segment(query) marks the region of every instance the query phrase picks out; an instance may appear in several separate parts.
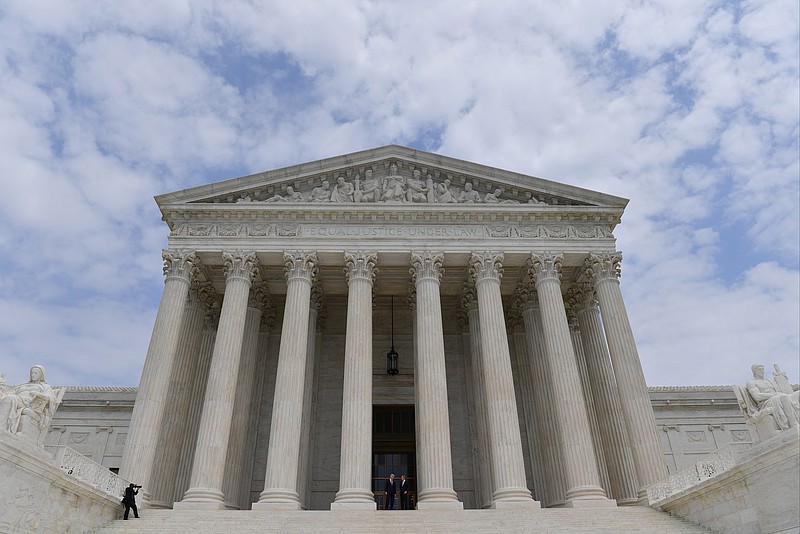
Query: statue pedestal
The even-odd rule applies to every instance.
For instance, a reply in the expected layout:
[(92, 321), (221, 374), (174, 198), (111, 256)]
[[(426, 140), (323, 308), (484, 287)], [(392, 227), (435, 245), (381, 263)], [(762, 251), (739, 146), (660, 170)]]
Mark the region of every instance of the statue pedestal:
[(795, 426), (736, 455), (735, 464), (721, 473), (658, 502), (654, 507), (719, 532), (797, 532), (800, 528), (800, 511), (797, 505), (800, 500), (800, 433)]
[(0, 532), (89, 532), (120, 516), (122, 511), (121, 498), (108, 495), (65, 473), (56, 465), (53, 456), (37, 445), (29, 435), (12, 434), (4, 430), (0, 430), (0, 500), (5, 506), (0, 517)]

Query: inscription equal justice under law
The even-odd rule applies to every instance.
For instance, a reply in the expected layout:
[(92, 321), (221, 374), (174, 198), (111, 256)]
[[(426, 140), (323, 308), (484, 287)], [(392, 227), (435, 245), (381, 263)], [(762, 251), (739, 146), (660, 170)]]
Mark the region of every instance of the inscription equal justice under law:
[(356, 238), (360, 237), (377, 238), (411, 238), (416, 237), (452, 239), (477, 238), (512, 238), (587, 239), (608, 238), (612, 237), (611, 229), (607, 226), (594, 224), (577, 225), (555, 224), (525, 225), (464, 225), (460, 226), (436, 225), (390, 225), (370, 226), (366, 225), (272, 224), (248, 223), (220, 223), (216, 224), (202, 223), (178, 225), (173, 232), (173, 236), (200, 237), (267, 237), (290, 238)]

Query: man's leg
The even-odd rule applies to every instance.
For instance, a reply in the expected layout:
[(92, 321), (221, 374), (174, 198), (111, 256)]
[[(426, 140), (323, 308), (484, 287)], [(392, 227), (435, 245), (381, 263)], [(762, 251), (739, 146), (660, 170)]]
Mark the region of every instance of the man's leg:
[(136, 518), (139, 518), (138, 514), (138, 510), (136, 505), (134, 502), (131, 506), (133, 510), (135, 519)]
[(128, 520), (129, 513), (130, 509), (130, 505), (126, 503), (124, 503), (125, 510), (123, 519), (126, 520)]

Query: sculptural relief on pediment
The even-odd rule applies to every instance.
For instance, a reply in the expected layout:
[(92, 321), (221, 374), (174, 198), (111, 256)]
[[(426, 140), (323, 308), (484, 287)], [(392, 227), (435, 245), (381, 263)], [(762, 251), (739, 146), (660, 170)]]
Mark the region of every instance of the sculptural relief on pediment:
[(513, 205), (588, 205), (586, 203), (505, 184), (482, 177), (465, 175), (417, 165), (397, 159), (391, 159), (386, 161), (267, 184), (263, 184), (233, 193), (229, 193), (193, 202), (210, 203), (258, 204), (281, 204), (302, 203), (325, 204), (359, 204), (370, 203), (393, 204), (427, 204), (452, 205), (456, 204)]

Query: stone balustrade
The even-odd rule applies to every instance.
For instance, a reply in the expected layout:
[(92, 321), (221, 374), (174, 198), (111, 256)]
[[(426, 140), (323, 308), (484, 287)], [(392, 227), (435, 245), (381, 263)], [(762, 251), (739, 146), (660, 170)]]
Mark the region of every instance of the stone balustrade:
[(55, 463), (63, 472), (76, 478), (81, 481), (90, 485), (96, 489), (113, 497), (121, 498), (129, 482), (106, 468), (67, 446), (57, 446), (55, 450)]
[(645, 487), (650, 506), (657, 505), (666, 499), (730, 469), (736, 465), (736, 459), (739, 453), (751, 447), (751, 445), (736, 443), (720, 448), (697, 461), (693, 464), (671, 475), (665, 479)]

